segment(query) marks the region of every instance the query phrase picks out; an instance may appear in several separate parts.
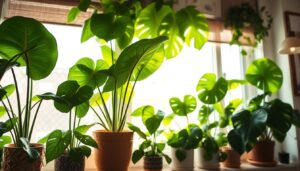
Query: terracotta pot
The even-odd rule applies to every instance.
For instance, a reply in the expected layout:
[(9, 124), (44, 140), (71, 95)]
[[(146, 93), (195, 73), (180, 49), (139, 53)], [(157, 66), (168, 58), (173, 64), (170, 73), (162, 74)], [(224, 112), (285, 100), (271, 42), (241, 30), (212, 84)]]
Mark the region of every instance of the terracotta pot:
[(198, 159), (197, 166), (200, 170), (201, 169), (218, 170), (220, 166), (219, 161), (219, 154), (218, 152), (214, 154), (212, 159), (210, 160), (205, 160), (204, 155), (205, 152), (203, 148), (198, 148), (196, 154), (197, 152)]
[(222, 166), (230, 168), (240, 168), (241, 162), (240, 157), (241, 157), (239, 153), (233, 150), (232, 148), (228, 147), (224, 147), (220, 150), (222, 150), (222, 152), (226, 153), (227, 157), (225, 161), (223, 163), (222, 161)]
[(144, 158), (144, 171), (161, 171), (163, 167), (163, 161), (161, 156), (147, 156), (145, 157)]
[(274, 151), (275, 141), (265, 140), (263, 141), (258, 141), (252, 150), (248, 153), (248, 157), (247, 161), (251, 164), (257, 166), (268, 167), (272, 167), (276, 165), (277, 163), (274, 159)]
[(44, 149), (43, 145), (41, 144), (30, 144), (31, 147), (37, 150), (40, 154), (39, 158), (33, 161), (31, 161), (29, 157), (22, 147), (16, 147), (15, 144), (9, 144), (4, 147), (3, 151), (4, 155), (3, 162), (3, 170), (6, 171), (41, 171), (43, 165)]
[(184, 150), (186, 154), (186, 158), (182, 161), (179, 161), (176, 156), (176, 148), (171, 148), (171, 155), (172, 161), (170, 167), (171, 165), (171, 170), (180, 171), (193, 171), (194, 167), (194, 151), (193, 149), (189, 150)]
[(98, 171), (127, 171), (130, 163), (132, 150), (133, 136), (133, 132), (126, 131), (120, 132), (109, 132), (100, 130), (98, 131), (94, 131), (93, 134), (96, 142), (97, 142), (99, 149), (95, 149), (95, 162), (97, 170)]
[(55, 160), (55, 171), (84, 171), (85, 167), (85, 157), (83, 156), (81, 160), (78, 162), (74, 162), (76, 161), (71, 160), (68, 153), (66, 153), (62, 155)]

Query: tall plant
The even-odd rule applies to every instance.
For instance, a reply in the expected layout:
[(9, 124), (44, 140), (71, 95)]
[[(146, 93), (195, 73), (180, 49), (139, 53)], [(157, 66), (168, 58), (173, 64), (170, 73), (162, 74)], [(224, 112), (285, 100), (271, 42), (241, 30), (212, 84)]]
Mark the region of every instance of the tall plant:
[[(56, 63), (58, 54), (56, 41), (52, 34), (39, 22), (31, 18), (19, 17), (13, 17), (4, 21), (0, 26), (0, 55), (2, 58), (0, 64), (0, 73), (1, 79), (7, 71), (11, 71), (13, 83), (7, 86), (1, 85), (0, 90), (0, 99), (2, 104), (1, 108), (5, 109), (6, 113), (9, 118), (12, 125), (14, 125), (12, 131), (12, 137), (14, 144), (18, 147), (24, 147), (29, 156), (33, 158), (38, 155), (37, 151), (29, 148), (28, 141), (30, 143), (37, 116), (43, 100), (36, 102), (32, 102), (33, 94), (33, 81), (42, 79), (48, 76), (54, 68)], [(20, 95), (21, 87), (16, 74), (14, 67), (26, 68), (26, 88), (25, 95)], [(16, 104), (14, 107), (11, 98), (14, 91), (16, 96)], [(25, 100), (21, 98), (25, 96)]]
[[(91, 99), (92, 104), (90, 106), (98, 118), (100, 124), (104, 129), (115, 132), (119, 132), (123, 130), (126, 122), (126, 118), (131, 100), (133, 96), (133, 91), (137, 82), (146, 78), (154, 72), (155, 72), (160, 65), (160, 60), (156, 60), (163, 58), (160, 53), (156, 53), (163, 42), (167, 40), (167, 38), (162, 36), (154, 39), (143, 39), (129, 46), (123, 50), (119, 56), (115, 56), (115, 53), (111, 53), (110, 59), (99, 59), (95, 64), (91, 58), (85, 58), (81, 59), (70, 69), (69, 76), (69, 80), (77, 80), (80, 86), (88, 85), (97, 91)], [(110, 101), (106, 100), (110, 99)]]

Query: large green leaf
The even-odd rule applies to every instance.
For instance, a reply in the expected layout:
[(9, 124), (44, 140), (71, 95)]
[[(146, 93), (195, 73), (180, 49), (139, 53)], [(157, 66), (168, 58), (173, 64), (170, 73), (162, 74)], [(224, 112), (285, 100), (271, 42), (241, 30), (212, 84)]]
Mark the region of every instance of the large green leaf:
[(142, 72), (149, 62), (153, 58), (155, 53), (156, 53), (160, 46), (167, 38), (163, 36), (152, 39), (144, 39), (137, 42), (129, 46), (125, 49), (122, 52), (117, 60), (115, 65), (111, 66), (110, 70), (112, 70), (114, 76), (113, 77), (115, 78), (109, 78), (104, 88), (103, 92), (110, 91), (114, 89), (115, 89), (114, 81), (116, 80), (117, 82), (117, 87), (119, 87), (123, 85), (127, 80), (131, 79), (131, 75), (134, 79), (135, 78), (139, 76), (138, 73)]
[(214, 108), (206, 105), (204, 105), (200, 108), (198, 116), (200, 123), (201, 124), (203, 125), (208, 123), (209, 121), (209, 117), (212, 112), (213, 114)]
[(87, 19), (84, 23), (84, 24), (81, 36), (81, 43), (83, 43), (90, 39), (90, 38), (94, 36), (92, 32), (90, 27), (91, 19)]
[(113, 50), (108, 46), (107, 45), (103, 45), (102, 44), (101, 49), (102, 56), (105, 62), (110, 66), (114, 63), (115, 63), (118, 58), (119, 55)]
[(181, 116), (187, 116), (187, 115), (195, 110), (197, 106), (197, 102), (195, 97), (190, 95), (186, 95), (185, 94), (184, 99), (183, 103), (179, 98), (174, 97), (169, 100), (170, 105), (174, 114)]
[(118, 38), (117, 37), (117, 42), (120, 49), (123, 49), (128, 46), (131, 42), (133, 38), (134, 34), (134, 23), (132, 19), (128, 19), (128, 22), (124, 33)]
[(48, 163), (53, 160), (55, 159), (65, 152), (66, 149), (69, 145), (71, 141), (71, 135), (72, 137), (71, 131), (63, 132), (60, 130), (54, 130), (49, 136), (46, 145), (46, 162)]
[(283, 80), (283, 74), (281, 70), (278, 66), (276, 66), (278, 65), (269, 59), (265, 58), (261, 58), (252, 62), (247, 69), (246, 74), (246, 78), (249, 83), (264, 91), (265, 92), (269, 92), (273, 93), (277, 92), (280, 88), (282, 84)]
[(4, 100), (12, 94), (13, 94), (13, 93), (15, 90), (15, 85), (13, 84), (9, 84), (11, 85), (8, 85), (2, 88), (0, 88), (0, 100)]
[(134, 151), (132, 155), (132, 161), (134, 164), (138, 162), (144, 155), (144, 151), (139, 149), (135, 151)]
[(283, 142), (285, 138), (287, 133), (291, 127), (292, 126), (293, 114), (293, 109), (291, 105), (287, 103), (285, 103), (278, 99), (274, 99), (276, 100), (273, 100), (267, 104), (268, 114), (267, 124), (271, 129), (273, 133), (274, 138), (280, 142)]
[(104, 14), (93, 14), (93, 16), (91, 18), (91, 22), (90, 26), (92, 33), (98, 37), (107, 41), (109, 41), (113, 39), (120, 38), (124, 33), (126, 29), (127, 23), (129, 19), (127, 17), (121, 16), (123, 17), (118, 17), (116, 16), (112, 13), (108, 13)]
[(244, 110), (232, 116), (232, 120), (235, 132), (240, 136), (242, 141), (243, 149), (250, 150), (248, 147), (251, 146), (256, 143), (257, 137), (260, 136), (265, 129), (268, 116), (268, 113), (263, 109), (258, 109), (251, 113), (250, 111), (246, 110)]
[(84, 134), (92, 127), (96, 124), (90, 124), (88, 125), (81, 125), (75, 128), (75, 131), (80, 132), (78, 133)]
[(15, 66), (19, 66), (19, 63), (15, 62), (10, 62), (9, 60), (5, 59), (0, 59), (0, 80), (1, 80), (5, 73), (5, 72), (9, 70)]
[(216, 79), (216, 75), (212, 73), (207, 73), (202, 76), (199, 81), (196, 89), (199, 92), (198, 97), (203, 103), (208, 104), (213, 104), (218, 102), (222, 100), (225, 96), (227, 92), (228, 88), (227, 81), (223, 78), (222, 77), (217, 80)]
[(78, 118), (82, 118), (88, 113), (89, 109), (89, 102), (87, 101), (83, 103), (82, 103), (75, 107), (77, 108), (75, 109), (76, 111), (75, 113)]
[(76, 80), (80, 86), (87, 85), (93, 88), (100, 86), (106, 81), (107, 77), (106, 75), (98, 71), (100, 71), (108, 69), (108, 65), (105, 61), (100, 59), (98, 60), (97, 61), (95, 65), (94, 61), (90, 58), (86, 57), (85, 58), (81, 58), (74, 66), (70, 68), (68, 76), (69, 81), (70, 80)]
[(160, 9), (156, 9), (155, 4), (156, 3), (152, 3), (142, 10), (136, 21), (136, 31), (135, 35), (139, 38), (141, 39), (146, 38), (154, 38), (158, 36), (159, 34), (159, 29), (165, 16), (169, 14), (172, 11), (170, 7), (166, 6), (162, 6)]
[(244, 144), (243, 146), (243, 142), (240, 136), (236, 134), (238, 133), (235, 132), (235, 130), (231, 130), (228, 134), (227, 136), (228, 142), (233, 149), (237, 152), (242, 155), (246, 150)]
[[(95, 106), (101, 105), (103, 104), (102, 99), (99, 93), (97, 93), (93, 95), (90, 99), (90, 105), (93, 107), (97, 107)], [(105, 103), (110, 97), (110, 94), (106, 92), (107, 93), (103, 93), (102, 95)]]
[(57, 91), (56, 96), (59, 96), (64, 101), (58, 101), (54, 100), (54, 104), (55, 108), (64, 113), (68, 112), (75, 106), (77, 106), (89, 100), (93, 94), (93, 90), (91, 87), (87, 86), (80, 87), (78, 83), (75, 81), (69, 80), (64, 82), (59, 85)]
[(159, 35), (163, 35), (168, 36), (169, 39), (164, 43), (165, 56), (169, 59), (177, 56), (181, 51), (183, 47), (184, 41), (181, 37), (180, 34), (179, 29), (178, 27), (179, 23), (177, 23), (176, 18), (174, 13), (170, 13), (164, 18), (159, 29)]
[(29, 62), (30, 69), (29, 70), (29, 75), (32, 79), (37, 80), (42, 79), (46, 77), (51, 73), (55, 66), (57, 61), (58, 54), (56, 41), (52, 34), (39, 22), (33, 19), (17, 16), (6, 20), (0, 25), (0, 54), (3, 58), (10, 59), (17, 54), (23, 53), (23, 55), (16, 61), (20, 63), (23, 67), (26, 63), (26, 55)]
[(208, 23), (205, 16), (203, 14), (196, 10), (194, 6), (189, 6), (185, 8), (184, 8), (177, 12), (176, 16), (177, 22), (180, 30), (181, 36), (186, 39), (185, 40), (186, 44), (191, 47), (192, 46), (198, 49), (201, 49), (202, 47), (206, 42), (208, 38), (208, 33), (209, 29), (208, 27)]

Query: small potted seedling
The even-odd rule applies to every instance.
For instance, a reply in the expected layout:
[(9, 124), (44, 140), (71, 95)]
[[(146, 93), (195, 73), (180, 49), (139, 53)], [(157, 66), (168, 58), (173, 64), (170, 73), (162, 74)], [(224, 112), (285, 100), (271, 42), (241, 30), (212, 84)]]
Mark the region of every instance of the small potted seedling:
[(164, 131), (158, 130), (163, 120), (165, 115), (163, 111), (158, 110), (158, 111), (155, 115), (154, 111), (154, 107), (146, 105), (148, 106), (143, 106), (135, 110), (132, 114), (132, 116), (137, 117), (141, 117), (143, 123), (147, 130), (148, 131), (143, 131), (138, 127), (128, 122), (128, 128), (139, 135), (139, 137), (144, 141), (140, 145), (138, 149), (133, 152), (132, 159), (132, 163), (137, 163), (144, 156), (144, 171), (161, 171), (163, 167), (163, 162), (162, 158), (164, 157), (168, 164), (172, 162), (171, 158), (163, 152), (165, 147), (165, 143), (158, 142), (158, 136)]

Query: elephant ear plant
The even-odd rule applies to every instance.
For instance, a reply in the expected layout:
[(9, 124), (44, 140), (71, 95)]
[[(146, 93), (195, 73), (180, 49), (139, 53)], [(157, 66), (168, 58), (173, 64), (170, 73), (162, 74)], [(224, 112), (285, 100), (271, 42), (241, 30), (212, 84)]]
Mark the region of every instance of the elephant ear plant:
[(133, 152), (132, 158), (132, 162), (135, 163), (139, 161), (143, 156), (148, 157), (164, 157), (167, 162), (169, 163), (171, 162), (171, 158), (163, 152), (163, 151), (165, 147), (165, 143), (159, 143), (157, 139), (159, 138), (159, 137), (163, 132), (163, 130), (159, 130), (159, 126), (160, 127), (165, 115), (164, 112), (159, 110), (155, 115), (153, 106), (150, 106), (146, 105), (148, 106), (143, 106), (137, 109), (133, 112), (131, 116), (136, 117), (141, 117), (142, 121), (145, 126), (147, 130), (147, 132), (142, 130), (138, 127), (130, 123), (128, 123), (128, 128), (130, 129), (139, 135), (143, 140), (138, 149)]
[(84, 134), (95, 124), (87, 125), (80, 125), (81, 119), (85, 116), (89, 109), (89, 100), (93, 94), (93, 89), (88, 86), (84, 86), (80, 87), (76, 81), (69, 81), (64, 82), (59, 85), (56, 94), (50, 93), (46, 93), (38, 96), (38, 98), (46, 100), (53, 100), (55, 108), (61, 112), (69, 114), (69, 120), (68, 124), (69, 128), (67, 131), (55, 130), (46, 137), (39, 141), (42, 143), (46, 143), (46, 161), (47, 163), (57, 158), (66, 152), (70, 159), (78, 163), (84, 156), (89, 157), (91, 153), (91, 149), (87, 146), (90, 146), (96, 148), (98, 147), (96, 142), (89, 136)]
[(253, 98), (249, 103), (246, 109), (244, 109), (232, 116), (232, 120), (234, 129), (230, 131), (228, 138), (230, 145), (241, 154), (245, 151), (250, 151), (258, 142), (265, 141), (271, 141), (273, 138), (282, 143), (292, 125), (299, 127), (300, 125), (300, 114), (294, 110), (291, 105), (284, 102), (279, 99), (267, 100), (268, 96), (278, 91), (282, 85), (283, 77), (282, 71), (280, 69), (274, 62), (266, 58), (262, 58), (252, 62), (248, 68), (246, 74), (246, 80), (251, 84), (263, 91), (261, 94)]
[[(40, 154), (34, 149), (30, 147), (29, 143), (31, 140), (32, 135), (37, 116), (43, 100), (33, 103), (32, 99), (33, 97), (33, 82), (47, 77), (52, 71), (56, 65), (58, 54), (56, 41), (52, 34), (39, 22), (34, 19), (16, 16), (18, 17), (13, 17), (6, 20), (0, 25), (0, 55), (2, 58), (0, 61), (0, 79), (9, 72), (11, 72), (11, 77), (14, 83), (4, 86), (1, 82), (0, 93), (0, 99), (2, 104), (1, 108), (5, 109), (6, 113), (10, 120), (10, 124), (13, 125), (11, 133), (13, 141), (16, 147), (23, 147), (26, 152), (31, 159), (36, 159)], [(21, 83), (19, 82), (15, 71), (15, 67), (25, 68), (26, 72), (26, 84), (20, 86)], [(16, 100), (12, 101), (11, 98), (15, 90)], [(26, 89), (24, 94), (20, 94), (24, 86)], [(14, 106), (13, 102), (17, 103)]]

